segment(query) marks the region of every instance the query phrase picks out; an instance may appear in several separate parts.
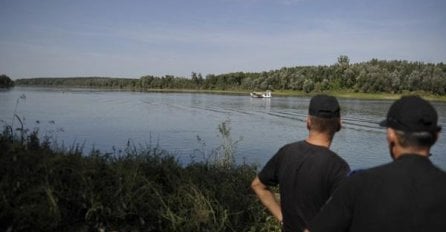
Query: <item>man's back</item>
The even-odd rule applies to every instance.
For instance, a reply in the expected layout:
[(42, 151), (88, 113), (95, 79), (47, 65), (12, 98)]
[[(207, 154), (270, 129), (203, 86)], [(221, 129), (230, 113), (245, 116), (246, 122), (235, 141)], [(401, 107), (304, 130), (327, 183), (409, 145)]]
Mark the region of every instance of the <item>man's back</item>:
[(338, 190), (333, 197), (331, 204), (327, 205), (322, 214), (317, 216), (311, 231), (440, 231), (446, 231), (446, 173), (435, 167), (428, 158), (416, 155), (403, 155), (392, 163), (361, 172), (347, 179), (344, 184)]
[(299, 228), (303, 229), (309, 222), (319, 211), (331, 194), (341, 182), (349, 171), (349, 168), (346, 162), (336, 154), (327, 148), (314, 145), (303, 141), (286, 145), (280, 149), (276, 155), (268, 162), (263, 170), (259, 173), (259, 177), (262, 182), (268, 185), (280, 185), (280, 191), (282, 210), (284, 221), (284, 231), (290, 231)]
[[(335, 97), (322, 94), (311, 98), (308, 111), (308, 116), (306, 120), (306, 125), (309, 132), (308, 137), (303, 141), (290, 144), (283, 146), (267, 163), (257, 176), (252, 181), (251, 186), (263, 205), (270, 211), (275, 218), (283, 224), (283, 231), (301, 231), (307, 227), (308, 223), (320, 209), (329, 196), (344, 178), (350, 170), (348, 164), (336, 154), (329, 150), (331, 144), (334, 136), (341, 128), (340, 109), (339, 103)], [(267, 187), (279, 185), (280, 193), (280, 203), (272, 191)]]

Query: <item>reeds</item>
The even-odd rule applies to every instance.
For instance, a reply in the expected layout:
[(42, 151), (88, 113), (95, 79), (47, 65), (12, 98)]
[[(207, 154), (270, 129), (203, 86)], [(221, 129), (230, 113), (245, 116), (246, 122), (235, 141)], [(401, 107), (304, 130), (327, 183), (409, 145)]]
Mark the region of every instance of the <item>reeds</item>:
[(136, 148), (131, 146), (120, 155), (104, 154), (95, 149), (88, 155), (82, 154), (82, 147), (76, 146), (66, 149), (55, 148), (48, 138), (40, 139), (38, 130), (14, 136), (10, 128), (5, 126), (0, 138), (0, 231), (278, 231), (279, 227), (273, 218), (269, 216), (250, 189), (250, 183), (255, 176), (257, 168), (255, 165), (235, 164), (228, 125), (224, 123), (220, 128), (225, 134), (223, 147), (231, 151), (222, 151), (224, 162), (192, 162), (184, 166), (173, 156), (158, 147)]

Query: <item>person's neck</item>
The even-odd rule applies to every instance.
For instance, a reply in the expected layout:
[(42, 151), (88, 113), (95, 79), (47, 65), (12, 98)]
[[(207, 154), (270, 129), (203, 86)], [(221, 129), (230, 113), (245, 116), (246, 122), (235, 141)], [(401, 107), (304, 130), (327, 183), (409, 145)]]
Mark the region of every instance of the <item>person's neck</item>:
[(316, 132), (311, 130), (306, 140), (305, 141), (311, 144), (324, 147), (329, 148), (331, 144), (333, 136), (328, 135), (328, 134)]
[(425, 157), (429, 157), (430, 151), (430, 149), (428, 148), (409, 147), (408, 147), (396, 147), (394, 151), (395, 160), (402, 156), (407, 155), (417, 155)]

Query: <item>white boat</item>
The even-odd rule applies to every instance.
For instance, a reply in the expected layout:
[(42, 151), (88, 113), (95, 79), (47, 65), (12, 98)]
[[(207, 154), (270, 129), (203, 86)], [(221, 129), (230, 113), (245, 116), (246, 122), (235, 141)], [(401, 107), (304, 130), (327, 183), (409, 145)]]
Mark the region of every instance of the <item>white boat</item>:
[(270, 98), (271, 96), (271, 92), (272, 91), (268, 90), (264, 92), (252, 92), (250, 93), (251, 97), (256, 98)]

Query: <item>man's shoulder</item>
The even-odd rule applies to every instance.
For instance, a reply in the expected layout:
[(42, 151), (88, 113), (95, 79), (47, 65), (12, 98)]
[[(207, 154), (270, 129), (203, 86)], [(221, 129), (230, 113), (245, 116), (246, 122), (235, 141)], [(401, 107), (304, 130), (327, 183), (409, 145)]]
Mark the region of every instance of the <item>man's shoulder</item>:
[(304, 140), (300, 140), (302, 141), (298, 141), (286, 144), (279, 149), (279, 153), (285, 153), (300, 154), (304, 155), (309, 154), (326, 154), (324, 153), (337, 154), (330, 150), (330, 149), (315, 145), (311, 144)]
[[(370, 184), (375, 185), (378, 183), (385, 184), (391, 184), (403, 179), (409, 178), (408, 173), (414, 172), (413, 171), (399, 165), (393, 161), (388, 163), (382, 164), (374, 167), (363, 169), (356, 169), (350, 172), (348, 177), (347, 182), (352, 185), (358, 185), (365, 186)], [(446, 175), (445, 173), (444, 178), (446, 182)], [(433, 165), (432, 168), (436, 168)]]
[(336, 154), (336, 153), (328, 148), (312, 144), (304, 140), (299, 140), (301, 141), (298, 141), (286, 144), (280, 148), (282, 149), (280, 150), (291, 150), (310, 151), (315, 151), (315, 150), (319, 153), (326, 153), (324, 152), (331, 153)]
[(297, 141), (286, 144), (281, 147), (283, 148), (287, 148), (300, 147), (305, 146), (308, 144), (304, 141), (306, 140), (299, 140), (301, 141)]
[(385, 175), (394, 168), (392, 162), (389, 163), (383, 164), (381, 164), (381, 165), (369, 168), (359, 169), (352, 170), (349, 174), (349, 179), (351, 179), (357, 181), (362, 181), (367, 178), (374, 177), (382, 175)]
[[(388, 176), (396, 173), (400, 173), (405, 174), (409, 172), (413, 172), (416, 171), (414, 167), (418, 165), (417, 170), (422, 170), (423, 172), (430, 173), (429, 175), (433, 175), (437, 176), (446, 180), (446, 172), (441, 169), (437, 167), (428, 160), (424, 160), (422, 164), (411, 165), (407, 165), (403, 164), (397, 160), (374, 167), (357, 171), (359, 173), (363, 176), (362, 178), (370, 176)], [(418, 167), (423, 167), (419, 169)]]
[(344, 158), (343, 158), (338, 154), (335, 152), (331, 150), (328, 150), (328, 154), (329, 152), (330, 154), (329, 158), (337, 161), (338, 162), (346, 164), (348, 164)]
[(279, 153), (295, 152), (298, 151), (300, 152), (305, 151), (308, 147), (307, 143), (303, 140), (299, 141), (298, 141), (286, 144), (281, 147), (278, 152)]
[(343, 165), (349, 168), (347, 161), (334, 151), (330, 149), (326, 148), (319, 148), (318, 151), (318, 158), (321, 159), (326, 160), (326, 162), (332, 163), (340, 165)]
[(289, 154), (296, 158), (296, 154), (303, 159), (309, 158), (314, 162), (322, 163), (339, 166), (342, 166), (349, 170), (349, 166), (347, 162), (339, 155), (335, 152), (328, 148), (311, 144), (304, 140), (284, 145), (281, 150), (281, 153), (285, 154)]

